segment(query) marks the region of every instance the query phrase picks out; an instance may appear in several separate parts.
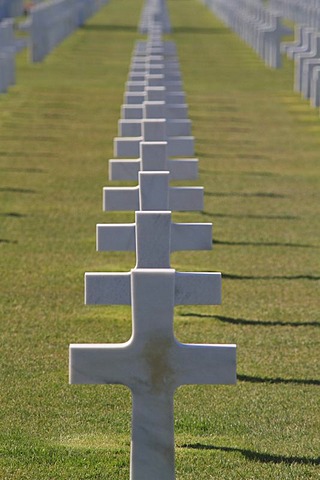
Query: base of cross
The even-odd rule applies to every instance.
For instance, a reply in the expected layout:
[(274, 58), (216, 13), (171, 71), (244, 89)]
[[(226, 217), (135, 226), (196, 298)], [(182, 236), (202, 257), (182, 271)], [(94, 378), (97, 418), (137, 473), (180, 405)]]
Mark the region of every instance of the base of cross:
[[(128, 342), (121, 344), (75, 344), (70, 346), (70, 382), (74, 384), (123, 384), (131, 389), (133, 397), (131, 466), (130, 480), (175, 480), (174, 453), (173, 399), (175, 390), (181, 385), (194, 384), (236, 384), (236, 345), (196, 344), (185, 344), (178, 342), (173, 333), (174, 305), (179, 304), (198, 303), (195, 298), (188, 298), (190, 294), (190, 283), (203, 280), (206, 284), (210, 274), (195, 274), (181, 283), (181, 279), (174, 269), (135, 269), (131, 271), (130, 287), (132, 310), (132, 337)], [(214, 303), (217, 295), (212, 291), (212, 300), (208, 294), (207, 303)]]

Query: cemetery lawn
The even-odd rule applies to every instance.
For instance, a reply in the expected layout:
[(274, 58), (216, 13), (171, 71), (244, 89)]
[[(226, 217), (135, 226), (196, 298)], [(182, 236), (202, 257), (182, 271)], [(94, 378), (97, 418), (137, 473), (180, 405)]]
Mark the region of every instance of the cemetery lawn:
[[(237, 343), (238, 352), (238, 386), (189, 386), (178, 389), (175, 399), (176, 468), (178, 480), (272, 480), (319, 479), (320, 384), (318, 367), (319, 359), (320, 202), (319, 183), (320, 114), (293, 92), (293, 65), (285, 59), (282, 70), (268, 70), (255, 54), (196, 0), (168, 0), (174, 32), (170, 37), (177, 45), (200, 166), (199, 181), (180, 183), (205, 187), (205, 211), (173, 214), (175, 222), (214, 222), (214, 250), (207, 252), (180, 252), (172, 255), (172, 267), (182, 271), (223, 271), (223, 305), (216, 307), (176, 307), (175, 334), (180, 341), (191, 343)], [(134, 43), (139, 37), (136, 30), (143, 1), (113, 0), (39, 65), (28, 64), (25, 51), (18, 56), (17, 85), (0, 98), (0, 265), (1, 393), (0, 478), (4, 480), (36, 480), (129, 479), (131, 398), (128, 390), (121, 386), (68, 386), (68, 343), (115, 343), (127, 340), (131, 335), (130, 309), (126, 307), (84, 307), (83, 302), (83, 274), (87, 271), (127, 271), (135, 266), (133, 253), (96, 253), (95, 248), (95, 223), (133, 222), (134, 213), (102, 213), (102, 187), (108, 184), (108, 159), (113, 157), (113, 143)]]

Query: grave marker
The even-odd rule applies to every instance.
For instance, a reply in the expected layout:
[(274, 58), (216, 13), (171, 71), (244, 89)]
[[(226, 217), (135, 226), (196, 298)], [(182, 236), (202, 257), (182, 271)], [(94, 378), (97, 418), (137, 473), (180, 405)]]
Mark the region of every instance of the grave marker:
[(143, 211), (147, 210), (162, 211), (188, 211), (203, 210), (203, 187), (169, 187), (169, 172), (139, 172), (139, 185), (134, 187), (103, 187), (103, 211)]
[(190, 158), (169, 159), (167, 153), (167, 142), (140, 142), (140, 154), (138, 159), (109, 159), (109, 180), (138, 180), (139, 171), (169, 171), (169, 178), (175, 180), (196, 179), (198, 176), (198, 160)]

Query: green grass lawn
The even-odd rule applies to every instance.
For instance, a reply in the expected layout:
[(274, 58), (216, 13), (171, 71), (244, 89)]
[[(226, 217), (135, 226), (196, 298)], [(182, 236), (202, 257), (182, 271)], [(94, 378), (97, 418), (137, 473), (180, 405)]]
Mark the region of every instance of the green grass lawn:
[[(205, 211), (173, 214), (174, 221), (214, 222), (214, 249), (209, 252), (180, 252), (172, 255), (172, 267), (182, 271), (223, 271), (223, 305), (218, 307), (192, 306), (176, 308), (175, 331), (179, 341), (206, 343), (236, 343), (238, 347), (238, 386), (194, 386), (180, 388), (175, 395), (176, 466), (177, 480), (228, 480), (319, 479), (319, 291), (320, 269), (319, 253), (320, 209), (319, 180), (320, 114), (293, 92), (293, 65), (287, 60), (279, 71), (268, 70), (255, 54), (196, 0), (168, 0), (174, 32), (170, 37), (177, 45), (200, 166), (199, 181), (182, 183), (205, 186)], [(36, 480), (129, 479), (131, 392), (120, 386), (68, 386), (68, 343), (121, 342), (129, 339), (131, 331), (129, 307), (87, 307), (83, 305), (83, 274), (87, 271), (127, 271), (135, 266), (133, 253), (96, 253), (95, 248), (95, 223), (132, 222), (134, 213), (102, 213), (102, 187), (108, 184), (108, 159), (113, 157), (113, 147), (127, 75), (143, 1), (113, 0), (40, 64), (28, 64), (25, 51), (18, 56), (17, 85), (0, 98), (0, 263), (1, 395), (0, 478), (4, 480)]]

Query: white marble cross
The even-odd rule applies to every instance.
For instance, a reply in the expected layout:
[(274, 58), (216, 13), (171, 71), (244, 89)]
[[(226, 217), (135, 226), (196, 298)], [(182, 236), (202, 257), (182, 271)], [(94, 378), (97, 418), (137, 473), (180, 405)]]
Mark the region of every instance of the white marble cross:
[(167, 136), (166, 125), (167, 120), (164, 118), (159, 118), (155, 119), (141, 119), (142, 127), (142, 137), (114, 137), (114, 156), (120, 158), (138, 158), (140, 151), (139, 145), (141, 141), (168, 141), (168, 156), (174, 157), (179, 156), (183, 156), (192, 157), (194, 154), (194, 136), (185, 136), (169, 137)]
[(103, 187), (103, 211), (139, 211), (187, 211), (203, 210), (204, 198), (204, 194), (203, 187), (169, 187), (169, 178), (170, 174), (168, 171), (152, 172), (139, 171), (139, 184), (135, 187)]
[(97, 251), (136, 251), (138, 243), (136, 239), (138, 237), (145, 240), (140, 242), (140, 247), (137, 252), (137, 258), (141, 260), (142, 255), (144, 268), (152, 268), (169, 268), (170, 262), (170, 252), (185, 250), (210, 250), (212, 247), (212, 223), (173, 223), (171, 219), (171, 212), (165, 212), (135, 212), (135, 223), (127, 224), (98, 224), (96, 227)]
[(139, 171), (170, 171), (169, 179), (176, 180), (196, 179), (198, 176), (198, 159), (189, 158), (169, 159), (167, 153), (167, 142), (139, 142), (140, 154), (138, 159), (109, 159), (109, 180), (138, 180)]
[(129, 93), (126, 95), (125, 102), (121, 108), (121, 119), (143, 119), (145, 115), (144, 103), (147, 101), (166, 101), (165, 112), (165, 118), (168, 120), (188, 120), (188, 106), (185, 102), (185, 96), (183, 92), (167, 92), (164, 87), (150, 87), (145, 90), (138, 98), (136, 94)]
[[(178, 68), (174, 68), (174, 66), (168, 67), (161, 65), (146, 65), (144, 69), (140, 69), (139, 70), (137, 66), (130, 70), (128, 77), (128, 82), (144, 82), (147, 86), (147, 80), (146, 82), (147, 75), (163, 74), (165, 82), (168, 81), (181, 81), (181, 76), (180, 72)], [(130, 90), (130, 87), (134, 85), (127, 84), (127, 90)]]
[(177, 52), (175, 42), (171, 41), (162, 41), (160, 34), (160, 36), (146, 40), (141, 40), (136, 42), (135, 49), (135, 55), (148, 55), (153, 53), (156, 54), (162, 54), (166, 56), (176, 56)]
[(118, 122), (118, 137), (142, 137), (142, 119), (166, 119), (166, 133), (168, 137), (187, 136), (191, 136), (191, 120), (186, 118), (184, 119), (175, 119), (167, 117), (167, 111), (169, 109), (165, 101), (145, 101), (142, 105), (142, 118), (128, 119), (120, 119)]
[(123, 384), (131, 389), (133, 399), (130, 480), (175, 480), (174, 443), (174, 392), (179, 386), (189, 384), (234, 384), (236, 380), (236, 345), (205, 345), (180, 343), (174, 336), (173, 329), (174, 306), (180, 304), (218, 303), (220, 291), (218, 274), (186, 273), (177, 273), (172, 269), (134, 269), (123, 284), (123, 293), (119, 296), (112, 283), (114, 276), (105, 282), (105, 298), (101, 298), (101, 303), (132, 303), (132, 335), (130, 340), (122, 344), (74, 344), (70, 346), (70, 383), (75, 384)]

